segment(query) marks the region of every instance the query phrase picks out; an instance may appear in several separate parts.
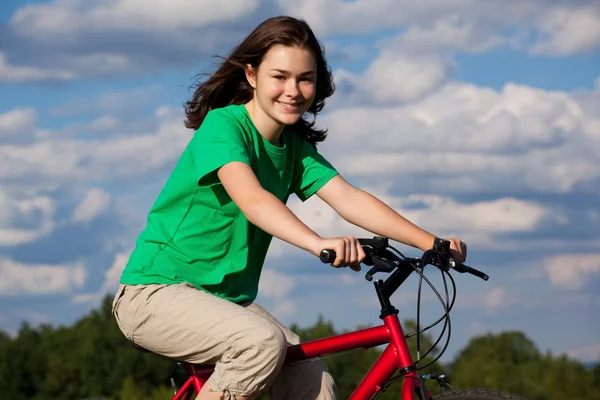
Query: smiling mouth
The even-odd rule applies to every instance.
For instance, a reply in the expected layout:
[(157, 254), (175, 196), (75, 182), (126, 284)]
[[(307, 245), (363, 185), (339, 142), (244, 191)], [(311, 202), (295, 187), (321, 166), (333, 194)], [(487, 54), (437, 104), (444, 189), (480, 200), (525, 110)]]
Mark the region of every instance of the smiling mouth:
[(294, 103), (289, 103), (278, 101), (279, 104), (283, 105), (283, 108), (286, 109), (291, 110), (295, 110), (299, 108), (303, 104), (302, 102)]

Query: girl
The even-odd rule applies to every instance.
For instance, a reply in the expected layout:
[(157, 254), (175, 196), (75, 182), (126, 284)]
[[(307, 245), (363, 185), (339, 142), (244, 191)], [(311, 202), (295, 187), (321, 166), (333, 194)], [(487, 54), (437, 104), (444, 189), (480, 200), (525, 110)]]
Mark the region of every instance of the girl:
[[(273, 235), (318, 256), (323, 249), (333, 249), (338, 254), (333, 266), (360, 270), (359, 264), (366, 255), (354, 237), (322, 238), (301, 222), (284, 204), (292, 192), (304, 201), (315, 193), (348, 221), (372, 232), (424, 250), (432, 247), (435, 236), (412, 224), (374, 197), (350, 185), (316, 150), (316, 143), (325, 140), (325, 133), (303, 118), (306, 113), (317, 115), (334, 89), (331, 74), (319, 43), (306, 22), (288, 17), (277, 17), (264, 21), (226, 58), (215, 73), (198, 86), (191, 100), (186, 103), (186, 127), (197, 130), (149, 213), (147, 226), (141, 234), (121, 278), (121, 283), (113, 305), (113, 312), (120, 328), (129, 340), (155, 353), (193, 363), (214, 364), (216, 369), (196, 399), (252, 399), (267, 389), (274, 399), (335, 399), (335, 384), (320, 360), (282, 367), (287, 346), (299, 343), (298, 337), (255, 303), (261, 269)], [(450, 239), (455, 258), (463, 262), (467, 247), (457, 239)]]

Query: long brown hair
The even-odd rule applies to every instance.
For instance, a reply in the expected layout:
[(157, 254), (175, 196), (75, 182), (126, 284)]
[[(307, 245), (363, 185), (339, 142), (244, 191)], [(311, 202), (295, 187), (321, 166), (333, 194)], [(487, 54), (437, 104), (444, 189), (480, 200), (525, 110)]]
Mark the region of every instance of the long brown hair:
[[(248, 64), (256, 69), (269, 49), (275, 45), (292, 46), (309, 49), (315, 58), (317, 70), (315, 99), (308, 111), (314, 117), (323, 109), (326, 98), (331, 96), (335, 89), (330, 69), (326, 61), (323, 49), (309, 26), (305, 21), (291, 17), (283, 16), (268, 19), (255, 28), (223, 61), (217, 70), (205, 81), (198, 84), (192, 98), (184, 104), (186, 116), (185, 127), (197, 130), (210, 110), (233, 104), (245, 104), (253, 98), (253, 90), (246, 78), (245, 69)], [(295, 133), (301, 135), (303, 139), (315, 144), (325, 139), (327, 130), (319, 130), (313, 127), (315, 123), (301, 118), (292, 126)]]

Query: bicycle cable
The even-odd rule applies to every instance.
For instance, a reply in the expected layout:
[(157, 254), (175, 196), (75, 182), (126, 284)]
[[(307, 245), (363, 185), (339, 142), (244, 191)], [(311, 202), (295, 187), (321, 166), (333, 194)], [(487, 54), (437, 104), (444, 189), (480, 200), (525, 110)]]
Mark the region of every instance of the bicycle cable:
[[(453, 284), (453, 300), (451, 304), (445, 303), (440, 294), (428, 278), (424, 276), (423, 272), (418, 267), (412, 266), (415, 270), (428, 285), (437, 296), (445, 311), (443, 316), (427, 328), (431, 328), (439, 324), (442, 320), (446, 320), (444, 325), (448, 327), (448, 333), (444, 347), (440, 352), (436, 358), (426, 365), (419, 367), (416, 371), (422, 370), (434, 364), (438, 360), (440, 359), (449, 344), (451, 332), (451, 323), (449, 314), (454, 304), (454, 301), (456, 297), (456, 288), (455, 283), (449, 272), (442, 269), (443, 274), (447, 274), (450, 278)], [(435, 343), (427, 352), (426, 355), (431, 352), (443, 337), (445, 333), (445, 329), (443, 329)], [(419, 335), (426, 330), (418, 330), (418, 331), (408, 336)], [(448, 300), (448, 289), (446, 284), (445, 287), (446, 297)], [(422, 360), (422, 358), (415, 362), (415, 365)], [(423, 264), (422, 268), (424, 268)]]
[[(416, 335), (417, 337), (417, 360), (415, 366), (420, 362), (436, 348), (444, 336), (446, 336), (446, 341), (443, 348), (434, 359), (425, 365), (415, 369), (414, 372), (422, 371), (432, 365), (439, 360), (446, 350), (450, 342), (451, 332), (451, 322), (449, 314), (455, 304), (456, 296), (456, 284), (450, 273), (444, 269), (440, 269), (442, 278), (444, 285), (445, 301), (432, 283), (423, 273), (424, 269), (427, 264), (415, 265), (409, 262), (410, 266), (419, 274), (419, 281), (417, 297), (417, 331), (404, 336), (407, 339)], [(436, 321), (423, 329), (420, 329), (420, 307), (422, 287), (423, 279), (436, 295), (444, 310), (444, 314)], [(437, 339), (422, 357), (420, 354), (420, 335), (439, 324), (444, 319), (444, 325)], [(386, 389), (394, 382), (406, 374), (402, 373), (391, 377), (383, 384), (382, 391)], [(450, 278), (452, 289), (452, 295), (450, 299), (446, 275)], [(404, 255), (392, 246), (388, 246), (403, 258), (406, 259)], [(435, 254), (444, 258), (446, 262), (450, 261), (442, 254), (437, 251)], [(448, 328), (448, 335), (445, 334)]]
[[(416, 363), (420, 362), (423, 359), (432, 351), (436, 348), (438, 344), (444, 336), (447, 326), (449, 326), (450, 320), (449, 314), (452, 308), (453, 304), (451, 304), (446, 310), (446, 312), (442, 318), (444, 321), (444, 325), (440, 334), (437, 340), (433, 343), (425, 354), (416, 361)], [(455, 282), (451, 276), (448, 272), (442, 271), (442, 276), (444, 284), (446, 294), (446, 298), (447, 304), (449, 299), (448, 298), (448, 293), (446, 280), (444, 274), (448, 274), (448, 275), (453, 283), (454, 293), (456, 293), (455, 288)], [(446, 348), (446, 345), (440, 353), (441, 356)], [(438, 324), (436, 323), (431, 325), (432, 327)], [(449, 343), (449, 336), (447, 340)], [(441, 322), (441, 318), (439, 321)]]
[[(410, 263), (411, 267), (419, 274), (421, 278), (425, 280), (428, 285), (434, 292), (437, 296), (446, 312), (436, 321), (427, 327), (407, 335), (405, 335), (406, 339), (423, 333), (439, 324), (442, 320), (446, 318), (453, 307), (456, 299), (456, 286), (455, 282), (453, 278), (447, 271), (441, 270), (444, 273), (448, 275), (451, 280), (452, 284), (452, 300), (448, 306), (449, 297), (448, 296), (448, 289), (445, 280), (444, 281), (445, 290), (446, 294), (446, 303), (442, 300), (441, 296), (434, 286), (423, 274), (419, 268)], [(418, 296), (418, 306), (420, 302), (420, 296)], [(390, 246), (394, 250), (399, 253), (400, 252)]]

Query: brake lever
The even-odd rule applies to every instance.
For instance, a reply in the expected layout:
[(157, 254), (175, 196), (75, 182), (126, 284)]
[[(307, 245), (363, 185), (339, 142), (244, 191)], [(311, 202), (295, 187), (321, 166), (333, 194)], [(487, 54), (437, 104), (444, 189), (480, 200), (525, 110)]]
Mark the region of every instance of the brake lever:
[(368, 271), (365, 275), (365, 279), (370, 282), (373, 278), (373, 275), (378, 272), (392, 272), (399, 265), (397, 261), (392, 261), (376, 256), (372, 256), (372, 260), (375, 266)]

